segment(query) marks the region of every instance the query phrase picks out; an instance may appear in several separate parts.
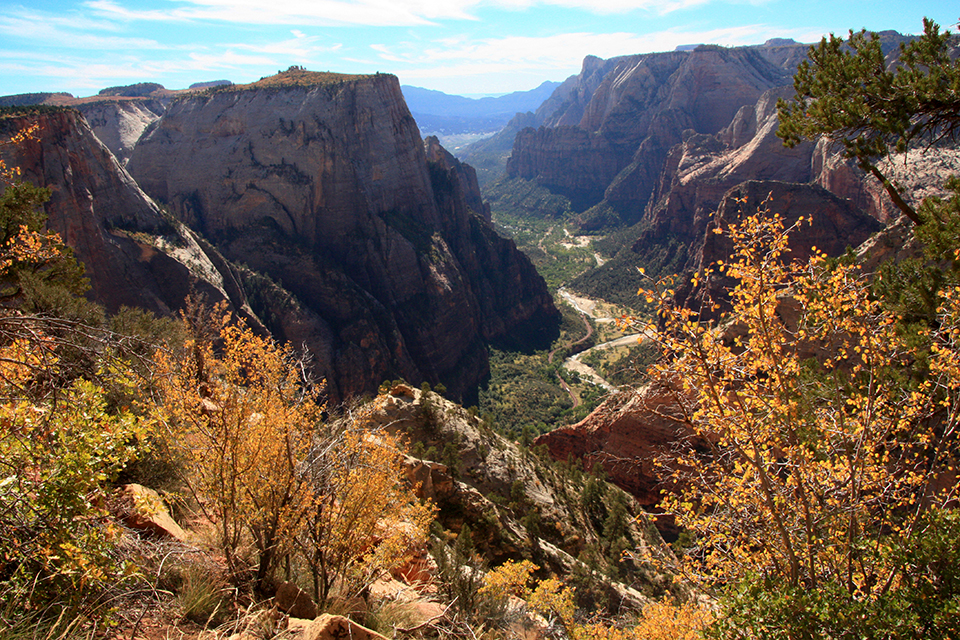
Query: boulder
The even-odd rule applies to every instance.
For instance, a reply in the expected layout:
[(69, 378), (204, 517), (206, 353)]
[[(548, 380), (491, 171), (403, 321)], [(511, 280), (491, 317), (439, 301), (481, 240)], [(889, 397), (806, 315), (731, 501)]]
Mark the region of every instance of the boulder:
[(387, 640), (385, 637), (342, 616), (327, 614), (323, 614), (308, 625), (302, 635), (302, 640)]
[(279, 585), (274, 596), (274, 601), (279, 609), (293, 618), (304, 619), (315, 619), (318, 613), (317, 605), (309, 595), (293, 582), (285, 581)]
[(130, 528), (153, 537), (164, 539), (173, 539), (182, 542), (187, 542), (188, 534), (174, 521), (160, 496), (156, 491), (135, 483), (122, 486), (111, 505), (112, 510), (121, 522)]

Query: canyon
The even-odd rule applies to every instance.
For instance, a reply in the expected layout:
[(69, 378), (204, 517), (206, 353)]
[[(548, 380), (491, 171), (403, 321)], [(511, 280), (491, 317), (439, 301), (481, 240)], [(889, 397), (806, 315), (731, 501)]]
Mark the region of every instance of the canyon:
[[(555, 95), (553, 115), (531, 114), (540, 127), (519, 130), (507, 167), (507, 179), (527, 181), (570, 199), (567, 220), (586, 232), (615, 228), (624, 245), (611, 248), (611, 259), (571, 280), (566, 287), (580, 295), (630, 305), (646, 276), (675, 275), (676, 301), (694, 309), (706, 309), (703, 301), (719, 302), (717, 310), (700, 317), (714, 317), (725, 309), (725, 293), (736, 283), (722, 276), (698, 281), (691, 274), (730, 257), (732, 245), (713, 230), (744, 215), (767, 209), (781, 214), (789, 226), (803, 216), (808, 222), (793, 229), (787, 259), (806, 260), (813, 247), (835, 257), (870, 240), (858, 254), (870, 270), (876, 268), (882, 258), (916, 251), (905, 243), (902, 225), (895, 224), (899, 214), (879, 183), (843, 156), (840, 148), (825, 138), (786, 149), (778, 136), (777, 101), (795, 95), (788, 79), (808, 47), (781, 44), (717, 52), (711, 48), (610, 60), (586, 59), (581, 74), (564, 83), (568, 96)], [(686, 447), (690, 435), (671, 416), (678, 407), (670, 390), (650, 386), (616, 391), (583, 421), (548, 432), (535, 440), (558, 460), (578, 459), (588, 469), (599, 463), (611, 481), (632, 493), (646, 508), (655, 509), (665, 486), (655, 461), (678, 447)], [(915, 207), (924, 197), (946, 193), (932, 187), (960, 169), (960, 154), (954, 146), (914, 149), (882, 165)], [(904, 37), (890, 31), (879, 34), (891, 64)], [(710, 94), (718, 85), (730, 89), (724, 100)], [(699, 109), (703, 98), (716, 109), (707, 115)], [(664, 534), (675, 534), (668, 523), (662, 523)]]
[(130, 304), (166, 314), (175, 313), (192, 286), (212, 299), (226, 299), (253, 323), (279, 339), (308, 348), (332, 402), (373, 392), (383, 380), (395, 378), (445, 385), (453, 397), (468, 396), (487, 372), (487, 344), (496, 341), (550, 341), (558, 315), (542, 279), (511, 241), (496, 235), (484, 210), (474, 174), (431, 140), (425, 147), (393, 75), (344, 76), (292, 70), (251, 85), (219, 87), (169, 96), (157, 118), (155, 97), (99, 99), (83, 106), (119, 158), (129, 158), (124, 168), (77, 112), (58, 110), (8, 119), (6, 135), (33, 121), (41, 125), (39, 139), (14, 148), (9, 163), (24, 167), (24, 176), (55, 192), (45, 208), (51, 228), (60, 232), (87, 267), (92, 286), (90, 297), (111, 309)]
[[(535, 111), (518, 114), (500, 133), (453, 156), (432, 136), (423, 141), (395, 76), (318, 74), (295, 68), (249, 85), (225, 85), (178, 93), (146, 86), (73, 101), (75, 111), (48, 115), (43, 136), (10, 161), (23, 165), (28, 178), (55, 189), (47, 208), (51, 227), (61, 232), (87, 266), (94, 297), (113, 310), (124, 303), (173, 314), (191, 286), (229, 304), (259, 329), (309, 349), (334, 401), (371, 393), (385, 379), (444, 384), (454, 398), (472, 399), (488, 368), (488, 345), (546, 347), (557, 334), (557, 312), (543, 280), (511, 241), (498, 236), (475, 169), (460, 159), (479, 165), (486, 185), (502, 165), (501, 183), (528, 184), (560, 198), (569, 208), (527, 213), (563, 219), (580, 233), (617, 233), (623, 244), (596, 254), (596, 265), (566, 284), (572, 292), (629, 305), (639, 285), (638, 267), (653, 275), (678, 274), (677, 298), (694, 306), (707, 297), (720, 300), (729, 282), (714, 278), (708, 291), (689, 274), (727, 256), (731, 248), (712, 232), (717, 225), (769, 205), (789, 221), (812, 216), (791, 238), (792, 256), (803, 259), (814, 246), (834, 257), (862, 243), (897, 218), (883, 190), (826, 140), (786, 149), (777, 136), (777, 100), (792, 98), (791, 77), (809, 46), (777, 39), (758, 46), (729, 48), (704, 45), (687, 50), (583, 60), (582, 71), (556, 87)], [(655, 505), (650, 463), (657, 449), (680, 436), (616, 395), (583, 422), (540, 437), (556, 458), (606, 463), (608, 475), (647, 506)], [(960, 153), (939, 148), (934, 155), (912, 152), (908, 168), (885, 166), (916, 203), (936, 178), (960, 169)], [(882, 32), (883, 50), (894, 57), (903, 35)], [(55, 105), (72, 103), (60, 93), (33, 99)], [(67, 140), (78, 149), (51, 163)]]

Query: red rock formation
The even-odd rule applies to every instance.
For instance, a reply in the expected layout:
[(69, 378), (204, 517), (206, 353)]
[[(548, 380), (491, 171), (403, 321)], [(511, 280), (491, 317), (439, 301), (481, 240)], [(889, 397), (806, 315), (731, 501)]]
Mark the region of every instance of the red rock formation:
[(691, 432), (679, 422), (680, 413), (674, 390), (658, 386), (647, 386), (638, 391), (624, 391), (613, 395), (579, 423), (557, 429), (536, 438), (535, 445), (546, 445), (553, 459), (564, 461), (571, 459), (581, 460), (585, 470), (592, 469), (596, 463), (600, 463), (610, 480), (615, 484), (631, 494), (647, 509), (655, 508), (660, 501), (665, 473), (657, 466), (657, 460), (670, 453), (683, 442), (690, 442), (689, 446), (696, 446), (696, 441), (690, 441)]
[[(700, 242), (695, 248), (691, 267), (698, 270), (721, 261), (729, 261), (734, 247), (726, 235), (713, 233), (713, 229), (735, 222), (746, 215), (751, 215), (766, 207), (783, 217), (786, 226), (792, 226), (802, 216), (807, 222), (796, 227), (790, 234), (784, 261), (806, 262), (811, 256), (814, 248), (830, 256), (840, 256), (849, 247), (856, 248), (872, 234), (880, 230), (883, 226), (873, 218), (855, 208), (851, 203), (813, 184), (767, 181), (745, 181), (726, 192), (716, 213), (710, 220)], [(697, 309), (706, 298), (720, 303), (720, 311), (726, 310), (726, 294), (736, 282), (718, 274), (694, 288), (689, 277), (684, 277), (676, 288), (678, 301)]]

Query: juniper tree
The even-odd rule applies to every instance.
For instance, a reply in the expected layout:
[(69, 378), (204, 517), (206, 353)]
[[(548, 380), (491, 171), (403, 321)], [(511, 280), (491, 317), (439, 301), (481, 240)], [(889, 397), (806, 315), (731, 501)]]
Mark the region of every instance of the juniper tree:
[(950, 56), (957, 40), (947, 31), (942, 33), (935, 22), (924, 18), (924, 33), (908, 44), (902, 44), (897, 64), (888, 64), (878, 34), (851, 31), (847, 40), (831, 35), (810, 49), (809, 60), (801, 63), (794, 78), (796, 97), (793, 101), (778, 100), (779, 134), (787, 147), (825, 135), (843, 146), (845, 155), (879, 180), (896, 206), (915, 224), (921, 224), (925, 218), (904, 200), (897, 187), (879, 168), (880, 161), (895, 152), (902, 153), (913, 145), (955, 141), (960, 130), (960, 60)]

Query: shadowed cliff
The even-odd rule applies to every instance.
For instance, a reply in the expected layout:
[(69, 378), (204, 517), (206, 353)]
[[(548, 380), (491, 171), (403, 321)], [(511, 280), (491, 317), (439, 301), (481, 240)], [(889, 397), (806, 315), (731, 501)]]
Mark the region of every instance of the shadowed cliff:
[[(443, 382), (456, 397), (470, 391), (487, 371), (486, 343), (519, 335), (547, 341), (555, 331), (557, 314), (542, 279), (513, 243), (497, 236), (480, 210), (475, 175), (435, 149), (428, 155), (393, 75), (344, 76), (293, 70), (251, 85), (226, 87), (176, 99), (139, 141), (127, 165), (144, 190), (181, 220), (208, 236), (227, 258), (243, 264), (292, 293), (300, 315), (295, 323), (279, 314), (267, 325), (282, 339), (306, 343), (323, 362), (332, 397), (339, 398), (372, 391), (384, 378), (399, 377), (415, 382)], [(261, 279), (256, 281), (263, 292), (271, 287)], [(268, 307), (270, 295), (259, 296)]]

